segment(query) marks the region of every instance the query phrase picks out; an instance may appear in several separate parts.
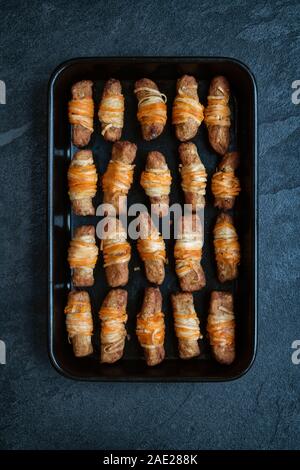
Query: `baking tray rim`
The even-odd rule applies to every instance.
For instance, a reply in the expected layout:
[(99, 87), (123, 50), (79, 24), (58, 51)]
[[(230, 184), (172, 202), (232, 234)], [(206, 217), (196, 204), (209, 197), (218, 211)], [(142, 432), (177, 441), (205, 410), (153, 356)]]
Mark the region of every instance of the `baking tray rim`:
[[(252, 367), (257, 354), (258, 333), (257, 329), (258, 323), (257, 319), (258, 313), (258, 201), (257, 193), (258, 167), (257, 151), (258, 147), (257, 116), (257, 86), (255, 76), (246, 64), (238, 59), (224, 56), (110, 56), (74, 57), (62, 62), (53, 71), (48, 82), (47, 105), (48, 130), (47, 137), (48, 158), (47, 193), (48, 200), (47, 209), (48, 261), (48, 284), (47, 349), (50, 362), (56, 371), (63, 377), (77, 381), (111, 383), (109, 382), (136, 383), (188, 383), (231, 382), (242, 378)], [(253, 235), (252, 240), (254, 257), (252, 274), (253, 280), (253, 346), (251, 358), (247, 366), (240, 373), (226, 377), (180, 377), (176, 376), (160, 377), (122, 377), (114, 378), (105, 376), (93, 377), (86, 377), (73, 375), (61, 367), (56, 360), (53, 347), (54, 336), (53, 325), (54, 316), (53, 301), (53, 202), (52, 198), (53, 184), (53, 138), (54, 134), (53, 127), (53, 97), (54, 85), (60, 74), (75, 63), (90, 61), (109, 62), (128, 61), (134, 63), (141, 62), (157, 62), (184, 63), (205, 61), (210, 62), (229, 62), (239, 67), (245, 71), (250, 79), (253, 87), (253, 159), (253, 185), (252, 190), (253, 216)]]

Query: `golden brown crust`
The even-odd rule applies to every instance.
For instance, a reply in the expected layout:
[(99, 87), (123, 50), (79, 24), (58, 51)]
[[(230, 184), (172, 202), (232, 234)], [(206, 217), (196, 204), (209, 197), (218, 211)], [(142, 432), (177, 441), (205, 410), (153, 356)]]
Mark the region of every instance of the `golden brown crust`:
[[(161, 312), (162, 308), (162, 297), (159, 288), (150, 287), (145, 289), (143, 303), (140, 315), (146, 318), (152, 315), (157, 312)], [(144, 348), (144, 353), (147, 365), (150, 366), (154, 366), (162, 362), (165, 356), (165, 350), (163, 345), (160, 345), (152, 349), (148, 349)]]
[[(141, 125), (142, 134), (144, 140), (149, 141), (154, 139), (158, 137), (163, 131), (165, 126), (161, 123), (155, 122), (154, 123)], [(135, 82), (135, 90), (144, 87), (160, 91), (159, 90), (155, 82), (147, 78), (143, 78)], [(146, 96), (146, 91), (140, 91), (135, 93), (139, 101)]]
[(182, 165), (188, 165), (193, 163), (197, 163), (200, 158), (195, 144), (191, 142), (184, 142), (186, 143), (181, 143), (178, 148), (179, 152), (179, 154)]
[[(221, 155), (224, 155), (227, 151), (229, 146), (230, 138), (230, 127), (226, 126), (210, 125), (208, 128), (208, 133), (209, 141), (212, 147), (215, 151)], [(229, 84), (227, 80), (224, 76), (218, 76), (213, 78), (210, 84), (209, 91), (209, 96), (219, 96), (230, 97), (230, 88)]]
[(136, 157), (137, 147), (135, 144), (128, 141), (119, 141), (115, 143), (114, 142), (112, 149), (112, 160), (115, 161), (119, 161), (128, 164), (132, 164), (134, 161)]
[[(217, 264), (217, 272), (220, 282), (224, 282), (233, 280), (238, 277), (238, 267), (239, 261), (228, 260), (226, 257), (222, 257), (218, 260), (216, 260)], [(234, 230), (234, 234), (236, 237), (236, 232), (234, 228), (232, 216), (226, 213), (221, 212), (217, 218), (215, 228), (219, 224), (231, 224)], [(216, 239), (215, 230), (217, 229), (214, 229), (214, 243), (216, 243)]]
[(122, 287), (124, 286), (128, 283), (129, 275), (128, 263), (119, 263), (121, 264), (117, 264), (105, 267), (105, 272), (107, 280), (108, 285), (111, 287)]
[(238, 152), (234, 151), (235, 152), (229, 152), (224, 155), (219, 165), (219, 169), (222, 171), (233, 171), (237, 169), (239, 165), (239, 160), (240, 160)]
[[(185, 292), (180, 293), (174, 294), (171, 297), (173, 311), (174, 318), (177, 312), (188, 312), (191, 308), (194, 309), (193, 294)], [(189, 359), (197, 356), (200, 354), (200, 350), (199, 345), (197, 340), (191, 339), (186, 339), (178, 338), (178, 345), (179, 355), (181, 359)]]
[[(183, 142), (187, 141), (195, 137), (198, 131), (200, 125), (195, 119), (189, 118), (186, 123), (179, 124), (175, 125), (175, 131), (177, 139)], [(185, 75), (177, 80), (177, 90), (182, 89), (186, 95), (190, 96), (191, 98), (196, 99), (199, 103), (199, 99), (197, 89), (198, 84), (196, 80), (193, 76)]]
[[(224, 155), (218, 167), (218, 171), (224, 172), (225, 173), (230, 172), (234, 172), (237, 167), (238, 167), (239, 163), (239, 152), (229, 152)], [(231, 197), (219, 197), (215, 196), (214, 206), (224, 210), (228, 210), (232, 209), (235, 203), (236, 198), (235, 196)]]
[(68, 297), (68, 301), (89, 302), (90, 302), (90, 298), (88, 292), (84, 291), (77, 291), (73, 290), (75, 291), (70, 291)]
[[(159, 197), (150, 197), (151, 209), (153, 213), (162, 217), (166, 216), (168, 214), (169, 206), (169, 195), (164, 195)], [(167, 165), (166, 160), (163, 154), (157, 151), (153, 151), (148, 153), (146, 167), (147, 170), (156, 169), (161, 169)]]
[(83, 269), (79, 268), (75, 268), (73, 271), (72, 281), (74, 286), (77, 287), (89, 287), (94, 285), (94, 276), (91, 274), (88, 275)]
[(72, 92), (72, 97), (77, 100), (85, 98), (91, 98), (92, 96), (92, 90), (93, 82), (90, 80), (85, 80), (77, 82), (73, 85), (71, 90)]
[(159, 260), (155, 261), (146, 261), (145, 264), (145, 273), (148, 280), (150, 282), (154, 284), (161, 285), (163, 282), (165, 277), (165, 273), (164, 264)]
[[(216, 360), (222, 364), (230, 365), (234, 361), (235, 357), (235, 323), (233, 320), (233, 327), (228, 324), (223, 329), (223, 334), (225, 333), (228, 339), (228, 335), (233, 336), (232, 341), (224, 341), (224, 344), (220, 344), (215, 337), (215, 333), (209, 334), (210, 341), (212, 348), (213, 354)], [(224, 308), (228, 311), (233, 312), (233, 297), (231, 293), (227, 292), (216, 291), (212, 291), (211, 295), (210, 304), (209, 314), (208, 319), (208, 325), (213, 315), (216, 318), (222, 316), (222, 312), (219, 307)]]
[(202, 289), (206, 284), (206, 280), (204, 272), (202, 267), (199, 263), (199, 265), (194, 265), (193, 270), (180, 279), (180, 286), (183, 291), (190, 292), (195, 292)]
[[(179, 154), (181, 162), (183, 167), (187, 167), (188, 165), (202, 163), (195, 144), (191, 142), (186, 142), (179, 145)], [(188, 191), (184, 191), (185, 199), (185, 204), (191, 204), (193, 212), (205, 206), (205, 196), (200, 193), (199, 191), (195, 192)]]
[[(126, 311), (128, 294), (126, 290), (122, 289), (114, 289), (109, 292), (102, 303), (102, 307), (112, 307), (117, 309)], [(117, 347), (110, 350), (109, 343), (105, 344), (101, 343), (101, 348), (100, 359), (101, 363), (113, 363), (117, 361), (122, 358), (124, 351), (125, 342), (126, 336), (124, 336), (122, 340), (119, 341)]]
[(87, 336), (82, 336), (78, 335), (73, 337), (72, 343), (74, 355), (77, 357), (84, 357), (89, 355), (93, 353), (93, 347), (91, 341), (91, 337)]
[[(120, 81), (115, 79), (109, 79), (105, 84), (102, 97), (101, 102), (107, 97), (118, 95), (122, 95), (122, 87)], [(104, 139), (108, 141), (114, 142), (118, 141), (121, 137), (123, 128), (117, 127), (112, 126), (107, 129), (104, 134)], [(100, 120), (102, 132), (107, 125), (107, 124)]]
[[(77, 357), (84, 357), (89, 355), (93, 353), (93, 348), (91, 339), (91, 335), (75, 334), (70, 340), (72, 344), (74, 355)], [(84, 291), (71, 291), (68, 296), (67, 306), (71, 305), (75, 302), (82, 302), (86, 303), (90, 305), (90, 298), (88, 293)]]
[(159, 364), (164, 360), (165, 356), (165, 351), (164, 346), (158, 346), (154, 349), (150, 349), (152, 350), (145, 349), (144, 352), (146, 362), (148, 366), (154, 366)]
[[(118, 141), (113, 144), (112, 151), (112, 155), (111, 159), (112, 161), (124, 163), (128, 165), (132, 164), (135, 159), (137, 150), (137, 146), (129, 141)], [(112, 204), (116, 210), (116, 214), (123, 213), (125, 210), (125, 201), (126, 197), (122, 196), (119, 191), (105, 191), (103, 187), (104, 196), (102, 201), (105, 203)]]
[[(86, 198), (76, 199), (76, 198), (71, 200), (72, 209), (75, 215), (80, 215), (84, 216), (91, 215), (95, 215), (95, 209), (93, 205), (92, 198), (87, 196)], [(91, 150), (78, 150), (74, 155), (70, 164), (69, 169), (76, 166), (76, 162), (81, 161), (91, 161), (93, 165), (93, 154)], [(69, 189), (70, 191), (70, 184)]]
[[(92, 132), (88, 129), (82, 126), (77, 124), (72, 126), (72, 141), (74, 145), (78, 147), (83, 147), (89, 144)], [(92, 98), (93, 91), (92, 93), (93, 82), (89, 80), (85, 80), (78, 82), (73, 85), (71, 90), (72, 94), (72, 98), (78, 100), (86, 98)]]
[(166, 160), (163, 154), (157, 151), (152, 151), (148, 153), (147, 159), (146, 168), (153, 169), (159, 169), (163, 166), (166, 165)]
[[(163, 283), (165, 276), (165, 264), (163, 260), (159, 259), (151, 260), (144, 261), (145, 271), (146, 277), (148, 281), (154, 284), (160, 285)], [(148, 213), (145, 212), (140, 214), (139, 218), (140, 224), (139, 222), (140, 238), (147, 238), (150, 233), (158, 236), (159, 232), (153, 223), (151, 218)]]

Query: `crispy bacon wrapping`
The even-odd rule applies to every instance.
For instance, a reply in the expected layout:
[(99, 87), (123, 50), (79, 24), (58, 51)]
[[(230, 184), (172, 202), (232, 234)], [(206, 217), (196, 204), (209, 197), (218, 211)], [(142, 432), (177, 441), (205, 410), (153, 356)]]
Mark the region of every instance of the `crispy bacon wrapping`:
[(207, 324), (207, 329), (211, 346), (215, 359), (222, 364), (230, 365), (235, 360), (235, 322), (233, 302), (233, 297), (230, 292), (213, 291), (211, 294), (210, 306)]
[(100, 342), (101, 346), (101, 352), (100, 359), (101, 363), (113, 363), (119, 360), (123, 355), (126, 336), (127, 334), (125, 326), (127, 321), (127, 315), (126, 311), (127, 303), (127, 292), (123, 289), (113, 289), (106, 296), (99, 311), (99, 317), (101, 324)]
[(165, 356), (164, 344), (165, 330), (164, 315), (162, 311), (162, 297), (159, 288), (150, 287), (145, 289), (144, 299), (141, 311), (137, 317), (136, 333), (140, 344), (144, 350), (145, 358), (148, 366), (154, 366), (162, 362)]
[(155, 139), (163, 132), (167, 119), (167, 107), (166, 105), (167, 99), (166, 95), (162, 94), (155, 83), (151, 79), (144, 78), (135, 82), (135, 88), (134, 93), (136, 94), (138, 101), (138, 107), (137, 118), (141, 125), (143, 138), (148, 141)]
[(168, 214), (169, 206), (169, 195), (171, 186), (172, 178), (164, 156), (159, 152), (153, 151), (148, 154), (145, 171), (142, 171), (140, 183), (150, 200), (153, 213), (163, 217)]
[(103, 176), (102, 180), (102, 184), (104, 195), (104, 203), (108, 203), (113, 205), (117, 214), (125, 212), (125, 201), (128, 193), (133, 181), (133, 176), (134, 168), (133, 161), (135, 160), (137, 148), (136, 145), (127, 141), (119, 141), (114, 143), (112, 149), (112, 156), (106, 171)]
[(96, 214), (93, 206), (92, 199), (96, 195), (98, 177), (96, 168), (94, 163), (92, 151), (90, 150), (81, 150), (74, 154), (69, 167), (68, 172), (69, 195), (71, 202), (73, 212), (77, 215), (81, 215), (83, 216)]
[(178, 345), (179, 355), (181, 359), (189, 359), (198, 356), (200, 352), (198, 341), (202, 336), (200, 330), (200, 321), (194, 308), (193, 295), (190, 293), (184, 292), (186, 293), (178, 293), (171, 296), (174, 320), (175, 332), (178, 339)]
[(173, 103), (172, 122), (175, 126), (176, 137), (183, 142), (187, 141), (195, 137), (204, 117), (203, 112), (204, 108), (200, 102), (197, 91), (198, 85), (196, 79), (192, 76), (185, 75), (177, 81), (177, 94)]
[(160, 285), (163, 283), (165, 276), (166, 253), (164, 240), (158, 231), (151, 218), (147, 212), (142, 212), (139, 217), (139, 235), (140, 237), (137, 244), (138, 251), (141, 258), (144, 263), (146, 276), (149, 282)]
[(203, 232), (200, 220), (197, 214), (189, 214), (180, 218), (178, 225), (178, 230), (174, 253), (175, 261), (175, 267), (176, 273), (179, 279), (181, 289), (186, 292), (193, 292), (199, 290), (205, 286), (206, 282), (204, 273), (200, 263), (202, 255), (203, 237)]
[(225, 154), (217, 170), (212, 177), (212, 181), (211, 186), (212, 192), (215, 198), (215, 206), (226, 211), (233, 208), (236, 198), (241, 190), (240, 183), (238, 177), (233, 173), (238, 166), (239, 162), (239, 156), (238, 152), (231, 152), (226, 154)]
[(185, 195), (185, 204), (192, 204), (192, 211), (195, 212), (205, 206), (205, 197), (206, 191), (207, 173), (198, 153), (196, 145), (190, 142), (180, 144), (179, 149), (179, 153), (181, 162), (181, 166), (180, 168), (182, 181), (181, 185)]
[(214, 229), (214, 241), (215, 255), (217, 266), (217, 271), (220, 282), (230, 281), (236, 279), (238, 276), (238, 266), (240, 262), (240, 247), (236, 230), (233, 224), (233, 219), (229, 214), (221, 213), (218, 217)]
[(120, 81), (115, 79), (110, 79), (105, 84), (98, 112), (98, 117), (101, 124), (102, 134), (105, 140), (115, 142), (121, 138), (124, 121), (124, 97), (122, 93), (122, 87)]
[(93, 332), (93, 320), (91, 310), (91, 305), (89, 295), (86, 291), (71, 291), (68, 296), (68, 301), (64, 311), (66, 315), (66, 327), (69, 340), (72, 344), (75, 357), (83, 357), (93, 353), (93, 348), (91, 339)]
[(104, 231), (102, 238), (102, 245), (104, 261), (104, 265), (107, 281), (110, 287), (119, 287), (124, 286), (128, 283), (129, 273), (128, 264), (131, 257), (131, 247), (127, 239), (127, 234), (120, 220), (114, 217), (107, 217), (107, 223), (105, 226), (106, 231)]
[(94, 104), (92, 96), (92, 90), (93, 82), (89, 80), (84, 80), (79, 82), (78, 82), (72, 86), (72, 98), (68, 105), (68, 111), (69, 121), (72, 126), (72, 140), (75, 146), (80, 147), (86, 146), (89, 142), (93, 131)]
[(219, 154), (224, 155), (228, 150), (230, 138), (230, 127), (231, 123), (230, 118), (230, 108), (229, 106), (230, 90), (229, 84), (226, 78), (222, 76), (217, 76), (210, 82), (209, 94), (207, 98), (207, 106), (204, 113), (205, 117), (204, 120), (208, 130), (209, 141), (213, 149)]
[(72, 270), (72, 281), (75, 286), (92, 286), (94, 283), (94, 277), (93, 273), (98, 257), (98, 249), (95, 238), (95, 226), (88, 225), (84, 226), (76, 227), (73, 239), (71, 240), (68, 252), (68, 260), (70, 267)]

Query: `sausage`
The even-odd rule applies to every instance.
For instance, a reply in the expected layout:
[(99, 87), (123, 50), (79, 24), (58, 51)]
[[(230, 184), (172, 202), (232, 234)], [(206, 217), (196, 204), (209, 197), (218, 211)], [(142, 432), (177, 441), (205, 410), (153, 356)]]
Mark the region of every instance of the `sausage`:
[(214, 206), (219, 208), (225, 210), (225, 211), (233, 208), (236, 198), (241, 190), (240, 185), (239, 179), (234, 174), (235, 169), (238, 167), (239, 161), (239, 156), (238, 152), (231, 152), (224, 155), (218, 169), (212, 177), (212, 182), (211, 186), (213, 194), (215, 198)]
[(203, 112), (204, 108), (200, 102), (197, 91), (198, 85), (196, 80), (193, 76), (185, 75), (177, 81), (177, 94), (173, 103), (172, 118), (172, 122), (175, 126), (175, 131), (177, 139), (183, 142), (187, 141), (195, 137), (202, 122), (204, 117)]
[(116, 214), (123, 213), (126, 207), (126, 198), (133, 180), (134, 165), (132, 164), (135, 159), (137, 148), (135, 144), (127, 141), (118, 141), (113, 144), (111, 161), (109, 163), (107, 169), (102, 178), (102, 185), (104, 194), (104, 198), (103, 202), (111, 204), (115, 208)]
[(131, 257), (131, 247), (127, 240), (127, 234), (120, 220), (113, 217), (107, 217), (107, 224), (105, 224), (104, 230), (107, 229), (103, 234), (102, 242), (103, 246), (104, 265), (107, 281), (110, 287), (119, 287), (124, 286), (128, 283), (129, 273), (128, 264)]
[(166, 162), (164, 155), (156, 151), (148, 152), (146, 167), (145, 171), (142, 172), (141, 179), (141, 185), (150, 199), (151, 205), (151, 210), (155, 214), (163, 217), (167, 215), (169, 210), (169, 196), (172, 179), (171, 174)]
[(228, 150), (230, 138), (230, 109), (229, 105), (230, 91), (230, 87), (227, 79), (223, 76), (217, 76), (211, 81), (209, 89), (208, 102), (205, 111), (205, 121), (208, 131), (209, 142), (214, 150), (223, 156)]
[(222, 282), (233, 280), (238, 277), (238, 266), (240, 262), (240, 247), (236, 230), (233, 224), (233, 219), (229, 214), (221, 213), (217, 218), (214, 230), (214, 244), (217, 267), (218, 279)]
[(175, 268), (182, 291), (189, 292), (193, 292), (201, 289), (206, 285), (206, 281), (204, 272), (200, 263), (202, 255), (203, 233), (199, 217), (195, 214), (189, 214), (180, 218), (179, 221), (174, 253), (175, 261)]
[(198, 356), (200, 352), (198, 341), (202, 336), (200, 330), (200, 322), (194, 308), (193, 295), (186, 292), (174, 294), (171, 297), (176, 335), (178, 339), (178, 345), (179, 355), (181, 359), (189, 359)]
[(213, 291), (211, 294), (209, 314), (207, 324), (207, 329), (213, 354), (216, 360), (222, 364), (230, 365), (235, 360), (235, 321), (233, 307), (233, 297), (230, 292)]
[(164, 315), (162, 312), (162, 297), (159, 288), (150, 287), (145, 289), (144, 299), (141, 311), (137, 317), (137, 322), (136, 333), (140, 344), (144, 350), (144, 355), (148, 366), (154, 366), (162, 362), (165, 356), (164, 343), (165, 332)]
[(119, 360), (123, 355), (126, 336), (127, 335), (125, 325), (127, 321), (126, 306), (127, 308), (127, 292), (123, 289), (112, 289), (106, 296), (99, 311), (99, 316), (101, 324), (100, 337), (101, 350), (100, 355), (100, 363), (113, 363)]
[(102, 134), (105, 140), (115, 142), (121, 138), (124, 121), (124, 97), (122, 93), (122, 87), (120, 81), (115, 79), (110, 79), (105, 84), (99, 108), (98, 114), (99, 120), (101, 124)]
[(68, 296), (68, 301), (64, 311), (66, 315), (66, 327), (69, 340), (72, 344), (75, 357), (83, 357), (89, 355), (93, 352), (93, 348), (91, 339), (93, 331), (93, 322), (91, 310), (91, 305), (89, 295), (86, 291), (71, 291)]
[(135, 83), (135, 88), (134, 93), (136, 94), (138, 101), (138, 110), (137, 117), (140, 123), (143, 137), (147, 142), (156, 138), (163, 132), (167, 119), (167, 108), (166, 103), (167, 99), (165, 95), (160, 92), (155, 82), (147, 78), (143, 78)]
[(137, 246), (139, 254), (144, 263), (146, 276), (149, 282), (160, 285), (163, 283), (165, 276), (165, 267), (166, 257), (165, 244), (151, 218), (147, 212), (142, 212), (139, 217), (139, 238)]
[(97, 182), (98, 178), (96, 168), (94, 164), (93, 155), (91, 150), (81, 150), (74, 154), (69, 167), (68, 174), (69, 194), (72, 206), (72, 209), (75, 214), (84, 216), (89, 215), (95, 215), (95, 210), (93, 206), (92, 199), (95, 195), (97, 190)]
[(97, 261), (98, 255), (98, 247), (96, 246), (95, 233), (95, 229), (93, 225), (79, 226), (75, 229), (74, 236), (70, 243), (68, 254), (68, 261), (72, 270), (72, 281), (75, 286), (92, 286), (94, 283), (94, 278), (93, 271)]
[(190, 142), (180, 144), (179, 149), (179, 153), (182, 166), (181, 167), (181, 173), (182, 181), (181, 185), (185, 195), (185, 204), (192, 204), (192, 211), (195, 212), (205, 206), (206, 183), (207, 179), (207, 173), (198, 153), (196, 145)]
[(91, 136), (93, 132), (94, 103), (92, 96), (92, 90), (93, 82), (89, 80), (84, 80), (74, 84), (71, 89), (72, 95), (72, 99), (69, 103), (69, 121), (72, 125), (72, 141), (75, 146), (80, 147), (86, 146), (90, 141)]

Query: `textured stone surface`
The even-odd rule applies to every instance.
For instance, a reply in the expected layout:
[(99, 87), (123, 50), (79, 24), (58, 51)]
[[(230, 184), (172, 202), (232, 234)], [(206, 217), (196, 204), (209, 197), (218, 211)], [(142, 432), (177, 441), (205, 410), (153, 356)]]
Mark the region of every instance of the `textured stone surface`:
[[(299, 211), (300, 183), (299, 160), (299, 123), (300, 107), (291, 103), (292, 81), (300, 78), (300, 7), (298, 1), (161, 1), (90, 1), (82, 8), (82, 2), (48, 1), (18, 2), (2, 2), (0, 36), (0, 78), (7, 84), (7, 104), (0, 107), (1, 225), (1, 285), (0, 336), (7, 344), (7, 366), (0, 366), (0, 447), (12, 449), (160, 448), (221, 449), (299, 448), (300, 418), (300, 367), (291, 363), (291, 342), (300, 338), (299, 315)], [(234, 57), (246, 62), (256, 76), (259, 95), (259, 329), (258, 354), (254, 365), (248, 374), (236, 382), (225, 384), (109, 384), (72, 382), (59, 376), (49, 363), (46, 350), (47, 281), (46, 194), (47, 156), (46, 127), (46, 98), (47, 82), (51, 72), (59, 63), (72, 57), (93, 55), (217, 55)]]

